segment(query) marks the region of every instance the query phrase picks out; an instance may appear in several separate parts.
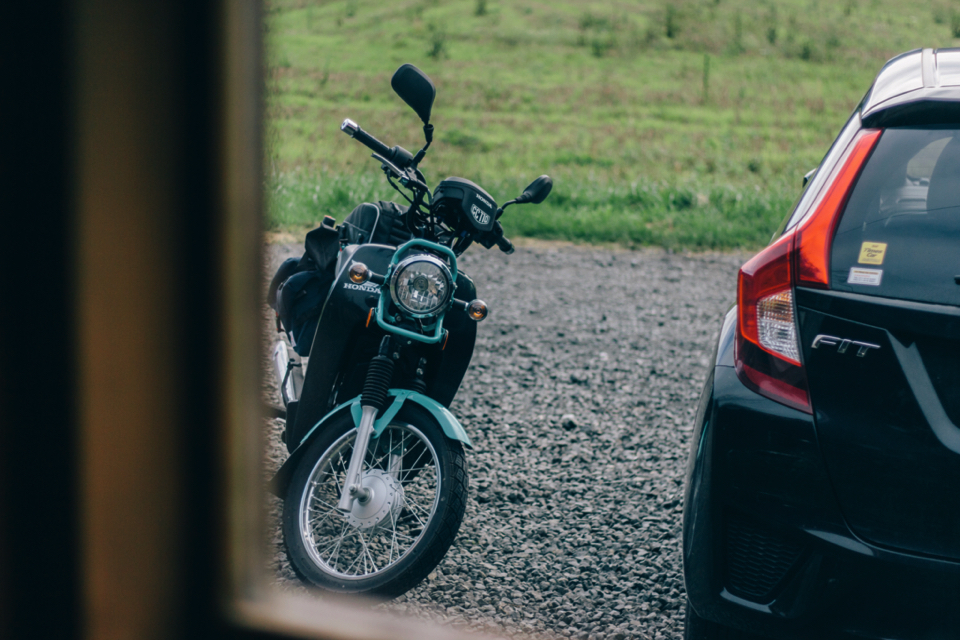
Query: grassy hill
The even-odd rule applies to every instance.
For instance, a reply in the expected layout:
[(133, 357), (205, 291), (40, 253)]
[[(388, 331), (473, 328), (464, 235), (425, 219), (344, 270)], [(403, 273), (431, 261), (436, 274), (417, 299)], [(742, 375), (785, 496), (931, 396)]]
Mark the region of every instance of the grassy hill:
[(697, 248), (756, 247), (766, 242), (798, 193), (803, 173), (816, 165), (884, 62), (898, 53), (923, 46), (952, 46), (960, 32), (960, 14), (947, 3), (918, 6), (910, 12), (894, 0), (778, 1), (717, 0), (612, 2), (453, 0), (339, 0), (335, 1), (267, 0), (267, 177), (270, 228), (297, 231), (330, 214), (340, 220), (361, 200), (396, 199), (366, 149), (339, 132), (339, 123), (347, 116), (388, 144), (399, 144), (414, 152), (423, 142), (419, 120), (390, 89), (389, 79), (400, 63), (411, 62), (429, 74), (438, 88), (433, 120), (437, 136), (422, 167), (432, 185), (451, 174), (477, 181), (501, 202), (517, 195), (524, 185), (543, 172), (555, 178), (555, 191), (543, 205), (512, 208), (503, 220), (508, 235)]

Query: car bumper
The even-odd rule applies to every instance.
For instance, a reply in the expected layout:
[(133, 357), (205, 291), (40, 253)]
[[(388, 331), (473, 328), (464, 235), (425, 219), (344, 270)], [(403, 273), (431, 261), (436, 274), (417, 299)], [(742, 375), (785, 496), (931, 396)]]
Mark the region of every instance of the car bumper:
[(818, 448), (813, 417), (754, 394), (740, 382), (732, 366), (716, 366), (705, 387), (697, 415), (687, 479), (683, 529), (683, 553), (685, 584), (691, 605), (704, 619), (777, 638), (960, 638), (960, 563), (895, 552), (868, 544), (854, 536), (843, 520)]

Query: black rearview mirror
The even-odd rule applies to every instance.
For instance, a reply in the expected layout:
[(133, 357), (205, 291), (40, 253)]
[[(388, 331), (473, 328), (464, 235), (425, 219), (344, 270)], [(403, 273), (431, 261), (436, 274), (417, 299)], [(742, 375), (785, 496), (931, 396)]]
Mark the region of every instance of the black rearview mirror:
[(433, 103), (435, 99), (436, 89), (429, 77), (413, 65), (404, 63), (394, 74), (391, 81), (391, 85), (394, 90), (417, 114), (426, 126), (429, 122)]
[(521, 196), (517, 198), (516, 203), (528, 203), (539, 204), (548, 196), (552, 189), (552, 179), (546, 175), (541, 175), (526, 188)]

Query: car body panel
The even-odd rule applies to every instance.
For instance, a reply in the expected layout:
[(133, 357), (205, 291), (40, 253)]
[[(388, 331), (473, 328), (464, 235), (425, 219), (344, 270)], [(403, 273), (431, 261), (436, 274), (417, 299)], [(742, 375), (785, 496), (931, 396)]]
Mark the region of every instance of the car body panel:
[(718, 366), (734, 367), (735, 333), (732, 329), (737, 320), (736, 305), (733, 305), (725, 315), (721, 327), (720, 336), (716, 346), (716, 350), (713, 361)]
[[(689, 601), (700, 616), (725, 625), (778, 638), (948, 638), (960, 625), (960, 609), (954, 605), (960, 592), (960, 562), (901, 552), (863, 540), (848, 527), (823, 456), (814, 417), (758, 395), (742, 384), (731, 366), (713, 366), (698, 407), (687, 473), (683, 529), (684, 580)], [(742, 598), (728, 583), (727, 527), (735, 519), (753, 522), (771, 538), (780, 538), (801, 548), (800, 556), (766, 597)], [(732, 343), (733, 323), (726, 323), (718, 344)]]
[[(945, 417), (946, 442), (935, 432), (911, 387), (923, 385), (928, 373), (920, 357), (905, 359), (918, 342), (930, 338), (914, 329), (892, 333), (883, 326), (885, 313), (877, 313), (870, 324), (798, 306), (801, 342), (821, 448), (839, 501), (852, 530), (862, 539), (913, 552), (960, 559), (960, 494), (947, 488), (960, 487), (960, 430)], [(856, 345), (841, 352), (843, 343), (812, 348), (817, 336), (827, 335), (874, 345), (861, 354)], [(958, 351), (955, 341), (940, 340), (941, 346)], [(871, 307), (882, 306), (878, 300), (864, 302)], [(807, 292), (808, 299), (820, 292)], [(934, 391), (932, 401), (940, 405)]]

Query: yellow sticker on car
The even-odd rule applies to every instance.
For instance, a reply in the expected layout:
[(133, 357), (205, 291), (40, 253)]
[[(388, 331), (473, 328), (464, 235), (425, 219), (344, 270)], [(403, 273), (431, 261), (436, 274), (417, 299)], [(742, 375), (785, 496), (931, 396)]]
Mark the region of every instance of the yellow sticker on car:
[(879, 265), (883, 264), (887, 243), (863, 242), (861, 246), (858, 263), (865, 264)]

